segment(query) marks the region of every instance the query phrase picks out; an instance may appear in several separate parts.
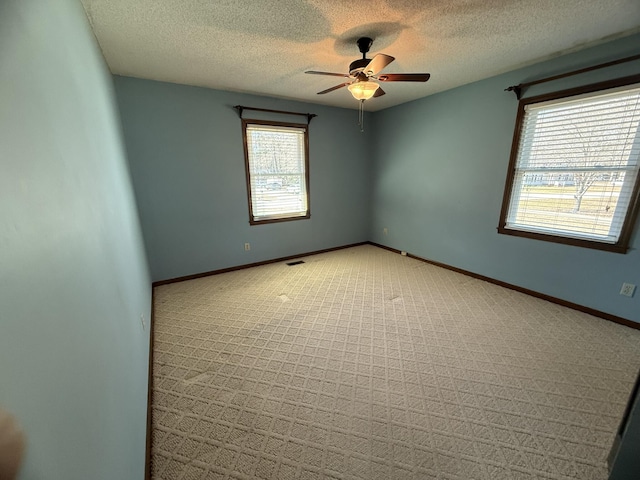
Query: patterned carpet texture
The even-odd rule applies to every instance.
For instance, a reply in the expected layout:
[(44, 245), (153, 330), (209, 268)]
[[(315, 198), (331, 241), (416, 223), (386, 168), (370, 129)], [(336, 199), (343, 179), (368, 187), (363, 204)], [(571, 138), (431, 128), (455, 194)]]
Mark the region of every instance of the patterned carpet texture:
[(640, 365), (640, 332), (369, 245), (302, 258), (305, 263), (293, 266), (277, 263), (155, 288), (155, 328), (152, 457), (152, 477), (157, 480), (263, 479), (267, 480), (374, 479), (522, 480), (543, 479), (606, 480), (605, 460)]

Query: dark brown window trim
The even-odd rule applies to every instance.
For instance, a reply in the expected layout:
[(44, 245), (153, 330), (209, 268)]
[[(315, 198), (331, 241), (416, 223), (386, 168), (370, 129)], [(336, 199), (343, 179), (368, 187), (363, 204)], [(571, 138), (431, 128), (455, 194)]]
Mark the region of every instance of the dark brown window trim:
[[(308, 134), (309, 124), (302, 124), (286, 122), (248, 119), (242, 119), (242, 126), (243, 142), (245, 162), (245, 171), (250, 225), (257, 225), (286, 222), (299, 220), (310, 219), (310, 214), (309, 164), (309, 136)], [(291, 217), (284, 216), (280, 218), (272, 218), (261, 220), (255, 220), (253, 212), (248, 149), (246, 130), (248, 125), (258, 125), (277, 126), (297, 128), (304, 130), (305, 175), (304, 176), (307, 200), (307, 209), (305, 215), (289, 216)]]
[(640, 175), (636, 179), (621, 232), (617, 243), (613, 244), (601, 242), (594, 240), (578, 239), (574, 238), (506, 228), (506, 220), (513, 188), (518, 149), (526, 105), (579, 95), (629, 85), (640, 82), (640, 74), (626, 77), (527, 98), (521, 99), (518, 104), (518, 109), (511, 150), (499, 222), (497, 230), (499, 234), (503, 234), (576, 246), (625, 254), (628, 250), (630, 241), (636, 222), (640, 208)]
[(307, 213), (303, 216), (297, 216), (278, 218), (271, 218), (263, 220), (255, 220), (251, 216), (249, 221), (250, 225), (258, 225), (276, 223), (289, 222), (299, 220), (304, 220), (310, 218), (310, 213), (308, 208)]

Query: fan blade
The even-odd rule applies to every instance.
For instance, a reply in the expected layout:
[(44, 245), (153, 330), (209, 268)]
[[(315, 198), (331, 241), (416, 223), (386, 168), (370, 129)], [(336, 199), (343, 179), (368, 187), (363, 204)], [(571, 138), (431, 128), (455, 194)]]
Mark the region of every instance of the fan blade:
[(426, 73), (409, 73), (405, 74), (391, 74), (379, 75), (378, 80), (383, 82), (392, 81), (418, 82), (425, 82), (430, 79), (430, 74)]
[(309, 74), (324, 75), (333, 76), (344, 77), (348, 78), (349, 76), (348, 74), (334, 73), (330, 72), (314, 71), (306, 71), (303, 73)]
[(350, 82), (346, 82), (344, 83), (319, 92), (316, 94), (325, 94), (341, 88), (346, 86), (350, 84)]
[(380, 87), (378, 87), (378, 88), (374, 94), (373, 96), (374, 98), (379, 97), (383, 95), (385, 95), (386, 92)]
[(376, 75), (379, 72), (396, 59), (394, 57), (383, 54), (377, 54), (367, 65), (362, 71), (368, 76)]

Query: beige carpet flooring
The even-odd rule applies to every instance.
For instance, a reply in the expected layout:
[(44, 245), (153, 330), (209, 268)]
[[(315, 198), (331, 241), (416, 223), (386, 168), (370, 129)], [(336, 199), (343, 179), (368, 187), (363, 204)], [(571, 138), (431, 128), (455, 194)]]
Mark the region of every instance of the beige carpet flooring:
[(607, 476), (605, 460), (640, 365), (640, 331), (625, 327), (371, 246), (367, 245), (304, 258), (303, 265), (272, 264), (155, 288), (155, 328), (152, 457), (152, 478), (196, 480), (229, 479), (414, 479), (485, 480), (554, 479), (604, 480)]

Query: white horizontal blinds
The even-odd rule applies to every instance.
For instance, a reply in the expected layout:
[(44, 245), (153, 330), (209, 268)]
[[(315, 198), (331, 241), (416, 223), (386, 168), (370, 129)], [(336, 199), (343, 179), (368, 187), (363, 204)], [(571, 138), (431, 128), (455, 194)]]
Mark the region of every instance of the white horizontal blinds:
[(305, 128), (252, 124), (247, 124), (246, 133), (249, 164), (252, 210), (254, 221), (301, 216), (306, 216), (308, 208), (305, 175)]
[(512, 194), (506, 224), (507, 228), (614, 243), (618, 241), (639, 169), (640, 137), (640, 84), (627, 87), (525, 106)]

